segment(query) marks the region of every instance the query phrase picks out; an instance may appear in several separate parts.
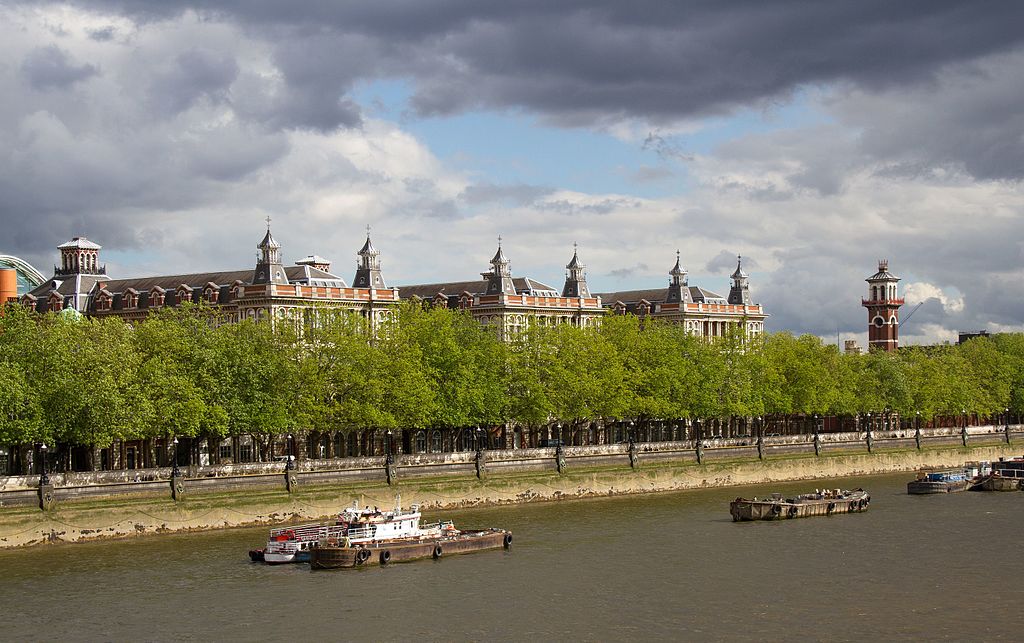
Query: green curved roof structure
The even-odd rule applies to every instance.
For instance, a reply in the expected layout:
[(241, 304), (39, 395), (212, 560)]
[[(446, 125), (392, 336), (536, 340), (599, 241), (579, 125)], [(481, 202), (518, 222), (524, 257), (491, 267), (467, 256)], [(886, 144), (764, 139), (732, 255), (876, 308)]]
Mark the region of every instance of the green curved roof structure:
[(17, 274), (18, 292), (19, 296), (31, 290), (45, 281), (45, 277), (39, 271), (26, 261), (14, 256), (0, 254), (0, 267), (14, 268)]

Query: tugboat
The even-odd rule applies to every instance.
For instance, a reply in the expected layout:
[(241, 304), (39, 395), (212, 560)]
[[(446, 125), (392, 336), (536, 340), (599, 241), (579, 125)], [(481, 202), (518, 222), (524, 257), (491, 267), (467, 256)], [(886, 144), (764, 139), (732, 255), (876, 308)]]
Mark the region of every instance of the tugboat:
[(1024, 489), (1024, 456), (1006, 460), (1002, 459), (991, 463), (991, 469), (989, 473), (978, 477), (973, 482), (970, 490), (999, 491), (1015, 491)]
[(862, 489), (849, 491), (836, 489), (834, 490), (817, 490), (813, 493), (803, 494), (784, 500), (781, 493), (774, 493), (763, 499), (747, 499), (740, 497), (730, 503), (730, 512), (734, 521), (777, 520), (816, 516), (829, 516), (835, 514), (864, 512), (870, 503), (870, 495)]
[(393, 511), (371, 512), (354, 508), (341, 513), (346, 529), (339, 537), (329, 536), (314, 544), (310, 551), (310, 564), (313, 569), (345, 568), (426, 558), (438, 559), (445, 555), (500, 548), (510, 548), (512, 541), (512, 532), (495, 528), (475, 531), (459, 531), (450, 520), (421, 526), (419, 506), (413, 504), (410, 510), (403, 512), (398, 505)]
[(311, 524), (273, 529), (270, 532), (266, 548), (249, 550), (250, 559), (254, 562), (265, 562), (269, 564), (278, 564), (308, 562), (312, 546), (323, 538), (339, 535), (344, 530), (340, 523), (335, 525)]

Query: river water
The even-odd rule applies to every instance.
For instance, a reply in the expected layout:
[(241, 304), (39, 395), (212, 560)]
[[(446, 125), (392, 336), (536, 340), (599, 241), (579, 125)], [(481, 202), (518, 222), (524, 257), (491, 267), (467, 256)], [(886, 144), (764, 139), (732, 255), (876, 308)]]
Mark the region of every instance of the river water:
[[(262, 545), (267, 528), (242, 529), (0, 552), (0, 638), (7, 640), (224, 640), (293, 639), (364, 640), (636, 640), (1017, 640), (1024, 621), (1024, 557), (1020, 549), (1024, 520), (1024, 493), (964, 493), (939, 496), (908, 496), (904, 488), (909, 475), (897, 475), (490, 508), (440, 513), (462, 527), (499, 526), (514, 531), (513, 549), (363, 569), (311, 572), (306, 564), (274, 567), (248, 562), (247, 549)], [(732, 523), (727, 502), (737, 495), (765, 495), (772, 490), (795, 493), (826, 485), (867, 488), (874, 500), (865, 514), (766, 523)]]

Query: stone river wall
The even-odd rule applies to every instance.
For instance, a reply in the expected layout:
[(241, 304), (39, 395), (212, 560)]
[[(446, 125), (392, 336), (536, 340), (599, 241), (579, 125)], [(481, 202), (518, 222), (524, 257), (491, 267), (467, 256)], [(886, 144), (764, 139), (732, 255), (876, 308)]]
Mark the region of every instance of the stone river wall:
[(7, 547), (253, 525), (270, 525), (327, 518), (353, 502), (390, 508), (400, 492), (403, 504), (419, 503), (425, 510), (679, 490), (715, 486), (748, 485), (783, 481), (823, 479), (956, 466), (972, 460), (994, 460), (1023, 454), (1020, 444), (1006, 444), (1004, 434), (994, 430), (972, 434), (966, 448), (958, 435), (931, 435), (918, 449), (912, 434), (878, 435), (869, 454), (863, 433), (854, 440), (821, 440), (818, 457), (806, 436), (778, 439), (763, 448), (760, 460), (754, 443), (703, 444), (700, 464), (693, 443), (658, 443), (637, 445), (631, 461), (628, 445), (574, 447), (487, 452), (479, 477), (474, 453), (464, 453), (398, 457), (389, 485), (387, 466), (381, 457), (306, 464), (293, 475), (291, 491), (287, 489), (283, 469), (237, 473), (191, 471), (181, 482), (177, 500), (171, 499), (170, 471), (148, 470), (149, 480), (128, 479), (109, 482), (61, 480), (52, 475), (54, 501), (47, 510), (40, 510), (40, 489), (8, 480), (0, 490), (0, 547)]

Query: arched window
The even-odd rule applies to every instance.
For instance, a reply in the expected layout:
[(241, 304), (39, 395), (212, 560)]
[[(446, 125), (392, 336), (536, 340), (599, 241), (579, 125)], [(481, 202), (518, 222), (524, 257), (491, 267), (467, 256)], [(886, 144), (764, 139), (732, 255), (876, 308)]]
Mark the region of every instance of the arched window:
[(443, 444), (442, 435), (441, 431), (436, 430), (431, 432), (430, 439), (430, 452), (435, 453), (439, 453), (443, 452)]
[(415, 438), (414, 453), (425, 453), (427, 450), (427, 442), (426, 431), (420, 430), (415, 433)]
[(334, 444), (333, 455), (336, 459), (344, 456), (345, 438), (344, 434), (341, 432), (337, 432), (334, 436)]
[(348, 441), (347, 457), (356, 457), (360, 455), (358, 432), (353, 431), (348, 434), (347, 443)]

